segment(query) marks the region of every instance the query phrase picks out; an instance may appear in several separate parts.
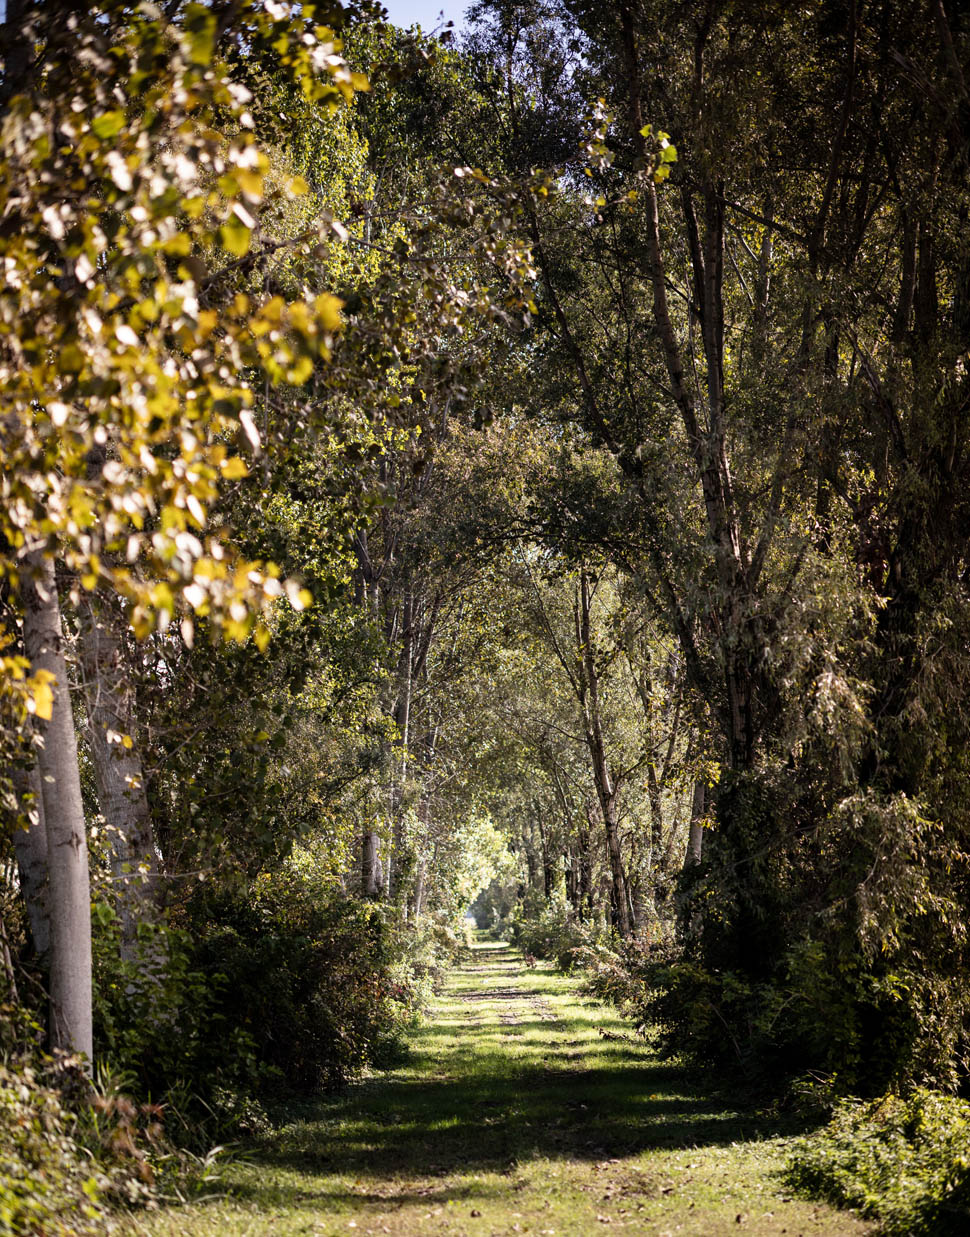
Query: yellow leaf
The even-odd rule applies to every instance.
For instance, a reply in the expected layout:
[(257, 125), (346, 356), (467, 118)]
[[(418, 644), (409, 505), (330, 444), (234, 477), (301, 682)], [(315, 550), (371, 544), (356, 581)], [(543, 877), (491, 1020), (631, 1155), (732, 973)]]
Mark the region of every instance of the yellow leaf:
[(235, 480), (245, 478), (250, 474), (247, 466), (241, 457), (237, 456), (233, 456), (225, 460), (222, 465), (222, 474), (225, 479), (230, 480)]
[(260, 173), (247, 169), (241, 169), (236, 172), (236, 177), (240, 188), (249, 198), (259, 201), (263, 196), (263, 178)]
[(187, 256), (191, 250), (191, 241), (189, 235), (184, 232), (179, 232), (167, 239), (161, 247), (165, 253), (177, 256)]
[(319, 321), (323, 328), (328, 331), (336, 331), (341, 325), (342, 321), (340, 313), (344, 303), (340, 298), (324, 293), (316, 298), (314, 304)]
[(231, 215), (218, 230), (220, 244), (229, 253), (235, 257), (244, 257), (250, 248), (251, 230), (235, 215)]
[(49, 721), (52, 716), (54, 696), (50, 682), (45, 680), (37, 683), (33, 690), (31, 702), (33, 714), (41, 720)]

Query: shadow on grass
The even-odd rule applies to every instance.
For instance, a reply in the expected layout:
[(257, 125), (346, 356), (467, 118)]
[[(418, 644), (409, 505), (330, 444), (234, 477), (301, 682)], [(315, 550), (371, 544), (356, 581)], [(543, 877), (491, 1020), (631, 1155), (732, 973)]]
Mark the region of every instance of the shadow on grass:
[[(682, 1149), (754, 1140), (800, 1131), (792, 1121), (769, 1120), (692, 1086), (685, 1072), (659, 1061), (640, 1043), (599, 1038), (595, 1023), (563, 1014), (554, 1023), (525, 1015), (514, 1025), (504, 1024), (497, 1013), (487, 1023), (454, 1022), (445, 1011), (440, 1022), (420, 1032), (419, 1072), (373, 1079), (340, 1098), (324, 1101), (276, 1137), (250, 1149), (246, 1159), (255, 1167), (287, 1169), (301, 1174), (301, 1182), (280, 1186), (291, 1205), (366, 1199), (391, 1206), (487, 1196), (491, 1188), (473, 1180), (434, 1187), (418, 1186), (436, 1177), (498, 1173), (513, 1177), (519, 1167), (541, 1158), (592, 1161), (625, 1158), (650, 1149)], [(506, 950), (489, 952), (488, 976), (502, 981), (502, 987), (463, 996), (457, 986), (444, 998), (447, 1006), (461, 999), (526, 1001), (548, 995)], [(363, 1183), (365, 1193), (345, 1191), (347, 1178)], [(258, 1183), (237, 1192), (263, 1198)], [(457, 978), (459, 984), (469, 979), (472, 968), (466, 966)], [(332, 1179), (333, 1190), (306, 1175)]]

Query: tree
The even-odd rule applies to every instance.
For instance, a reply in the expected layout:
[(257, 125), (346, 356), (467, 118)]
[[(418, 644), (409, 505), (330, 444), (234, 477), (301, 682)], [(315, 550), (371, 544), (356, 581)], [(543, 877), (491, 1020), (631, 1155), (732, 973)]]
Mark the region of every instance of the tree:
[[(127, 600), (138, 636), (180, 618), (186, 639), (191, 639), (193, 610), (209, 615), (233, 638), (244, 639), (254, 627), (254, 611), (285, 590), (272, 568), (237, 560), (206, 512), (223, 482), (246, 474), (246, 463), (226, 445), (235, 438), (258, 449), (251, 379), (300, 383), (327, 354), (340, 320), (337, 298), (308, 290), (294, 299), (217, 295), (221, 279), (249, 258), (267, 162), (251, 131), (250, 92), (235, 79), (225, 57), (239, 48), (268, 50), (317, 102), (336, 103), (361, 86), (340, 57), (330, 32), (282, 6), (236, 6), (221, 13), (196, 4), (138, 13), (111, 3), (91, 11), (7, 8), (2, 140), (5, 290), (0, 423), (5, 470), (0, 519), (4, 572), (24, 593), (25, 646), (54, 693), (40, 761), (48, 845), (53, 1042), (91, 1055), (88, 899), (84, 826), (53, 558), (62, 563), (75, 593), (100, 587)], [(317, 242), (318, 230), (293, 242), (298, 247)], [(289, 584), (290, 598), (303, 605), (297, 584)]]

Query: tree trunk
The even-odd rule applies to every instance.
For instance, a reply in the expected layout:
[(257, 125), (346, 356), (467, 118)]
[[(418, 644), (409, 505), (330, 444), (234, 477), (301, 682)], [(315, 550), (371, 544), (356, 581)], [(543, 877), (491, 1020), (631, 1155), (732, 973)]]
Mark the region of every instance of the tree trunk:
[(426, 859), (422, 856), (417, 865), (413, 903), (413, 915), (415, 922), (421, 917), (425, 892), (427, 864)]
[(533, 800), (536, 814), (536, 820), (541, 844), (544, 893), (547, 899), (551, 899), (559, 888), (554, 857), (546, 831), (543, 819), (541, 803), (537, 800)]
[(111, 865), (121, 926), (122, 956), (133, 957), (139, 923), (157, 920), (158, 870), (151, 816), (136, 734), (133, 687), (125, 665), (121, 633), (122, 615), (111, 612), (111, 603), (84, 594), (80, 604), (80, 648), (89, 725), (90, 750), (100, 808), (106, 823), (111, 849)]
[(88, 859), (77, 751), (53, 562), (37, 551), (27, 559), (31, 574), (24, 587), (24, 645), (34, 673), (42, 669), (50, 674), (54, 700), (50, 719), (39, 724), (44, 743), (38, 757), (48, 844), (50, 931), (50, 986), (51, 1008), (50, 1035), (51, 1047), (92, 1056), (91, 929)]
[(39, 962), (46, 966), (49, 960), (50, 934), (48, 872), (48, 843), (43, 801), (43, 793), (39, 769), (36, 764), (28, 771), (19, 769), (16, 774), (17, 793), (22, 815), (29, 822), (27, 827), (14, 829), (13, 841), (18, 867), (21, 892), (24, 899), (34, 950)]
[(688, 867), (701, 862), (703, 842), (703, 820), (705, 812), (706, 792), (706, 786), (703, 781), (697, 780), (694, 785), (691, 813), (689, 827), (689, 837), (684, 866)]
[(585, 904), (586, 910), (586, 917), (592, 919), (594, 914), (594, 900), (591, 843), (594, 805), (592, 801), (588, 801), (586, 805), (586, 828), (580, 827), (578, 831), (579, 853), (579, 893), (581, 906)]
[(408, 589), (403, 609), (402, 626), (403, 645), (398, 665), (398, 693), (393, 712), (396, 731), (392, 746), (397, 759), (397, 769), (392, 771), (391, 800), (391, 814), (393, 833), (392, 845), (385, 866), (385, 895), (390, 899), (392, 892), (392, 864), (396, 869), (399, 894), (403, 895), (403, 890), (404, 818), (405, 785), (408, 771), (408, 750), (413, 682), (415, 608), (413, 590)]
[(381, 897), (383, 885), (383, 870), (380, 854), (380, 841), (378, 833), (371, 828), (364, 831), (361, 855), (361, 878), (362, 892), (364, 897), (375, 900)]
[(584, 567), (580, 575), (579, 608), (577, 618), (577, 637), (585, 674), (585, 690), (581, 701), (587, 742), (591, 757), (594, 779), (600, 803), (606, 839), (607, 852), (612, 880), (618, 930), (623, 937), (628, 937), (632, 930), (630, 905), (618, 833), (617, 814), (617, 795), (608, 763), (600, 713), (598, 673), (591, 641), (591, 596), (588, 576)]
[(663, 830), (662, 789), (658, 777), (655, 763), (651, 760), (647, 766), (648, 796), (650, 812), (650, 841), (647, 868), (654, 885), (658, 877), (662, 875), (663, 851)]

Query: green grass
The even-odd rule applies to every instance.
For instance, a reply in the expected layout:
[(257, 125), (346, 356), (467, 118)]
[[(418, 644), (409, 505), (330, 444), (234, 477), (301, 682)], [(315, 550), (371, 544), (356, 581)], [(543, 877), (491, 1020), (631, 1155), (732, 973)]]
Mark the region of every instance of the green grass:
[(873, 1231), (851, 1214), (789, 1197), (779, 1177), (792, 1134), (713, 1098), (653, 1055), (609, 1009), (579, 997), (576, 982), (541, 965), (531, 970), (508, 948), (480, 941), (470, 962), (453, 973), (403, 1067), (365, 1081), (254, 1147), (227, 1174), (231, 1196), (129, 1220), (129, 1231), (163, 1237), (282, 1234), (467, 1234), (472, 1237), (528, 1232), (540, 1237), (578, 1237), (612, 1227), (643, 1234), (711, 1236), (724, 1233), (847, 1235)]

